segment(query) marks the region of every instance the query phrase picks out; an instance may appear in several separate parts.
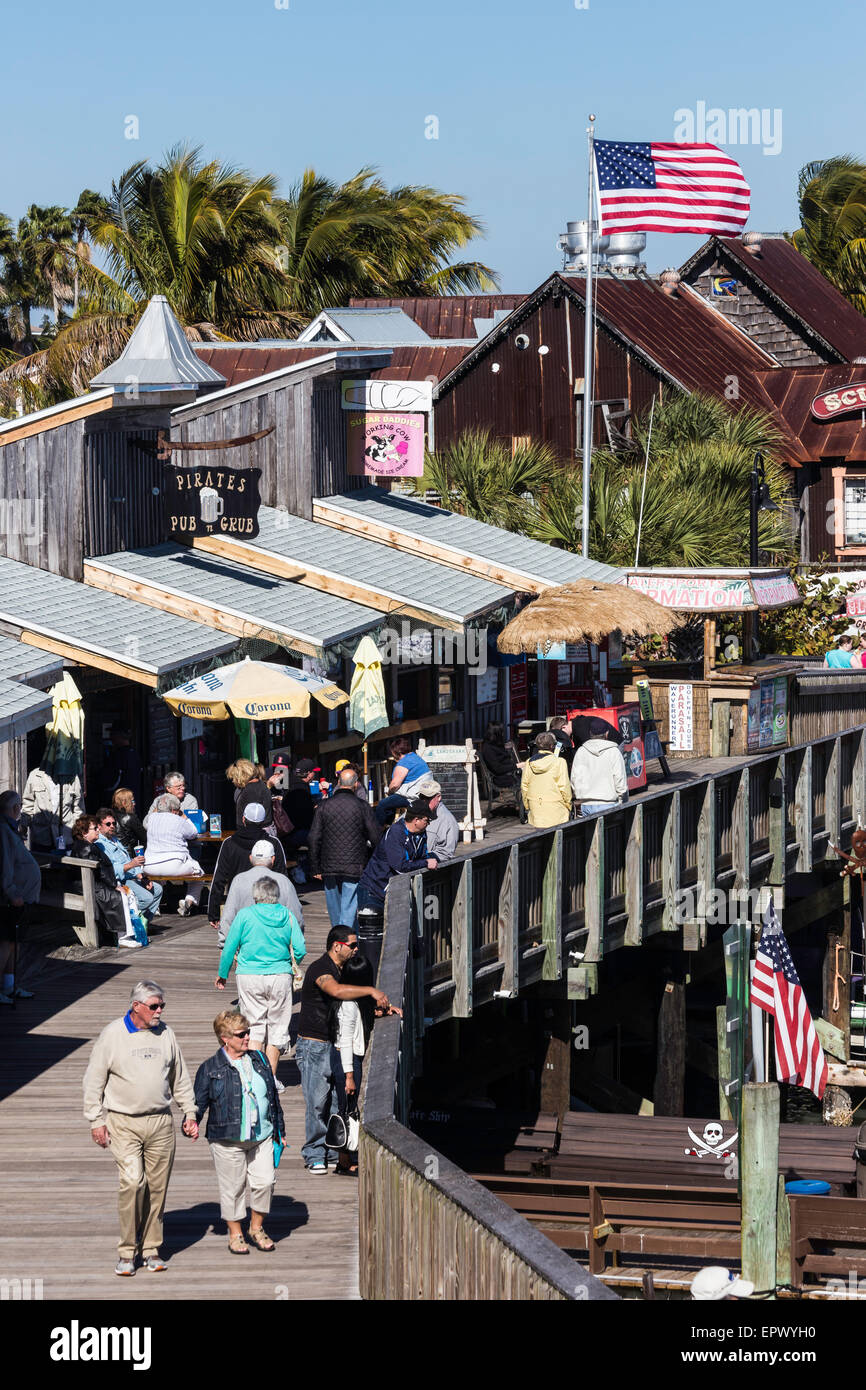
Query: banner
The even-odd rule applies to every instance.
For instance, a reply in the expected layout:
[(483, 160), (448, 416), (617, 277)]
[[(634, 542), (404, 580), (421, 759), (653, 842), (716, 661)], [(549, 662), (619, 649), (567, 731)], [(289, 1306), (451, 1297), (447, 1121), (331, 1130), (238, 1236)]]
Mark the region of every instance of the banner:
[(424, 471), (425, 419), (423, 414), (361, 411), (347, 413), (348, 472), (350, 476), (396, 476), (421, 477)]
[(672, 684), (669, 688), (669, 746), (671, 751), (693, 751), (693, 689), (691, 684)]

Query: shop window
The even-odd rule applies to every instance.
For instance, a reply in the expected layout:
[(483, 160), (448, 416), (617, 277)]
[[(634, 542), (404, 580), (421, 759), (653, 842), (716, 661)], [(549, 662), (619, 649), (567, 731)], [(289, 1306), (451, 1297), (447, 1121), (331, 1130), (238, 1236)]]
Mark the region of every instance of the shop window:
[(844, 506), (845, 545), (866, 545), (866, 476), (862, 477), (845, 479)]
[(438, 694), (437, 713), (446, 712), (456, 707), (456, 674), (453, 668), (440, 668), (438, 676)]

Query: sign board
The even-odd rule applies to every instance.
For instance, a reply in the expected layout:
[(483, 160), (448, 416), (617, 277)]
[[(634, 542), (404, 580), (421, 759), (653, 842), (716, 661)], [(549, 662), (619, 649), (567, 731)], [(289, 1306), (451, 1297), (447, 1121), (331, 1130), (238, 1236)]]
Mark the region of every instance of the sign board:
[(173, 768), (177, 761), (177, 721), (171, 709), (163, 700), (150, 696), (148, 700), (148, 763), (155, 766), (168, 764)]
[(669, 746), (672, 751), (693, 751), (693, 686), (688, 683), (672, 683), (669, 687)]
[(788, 742), (788, 681), (782, 676), (766, 680), (750, 692), (747, 710), (747, 750), (752, 751), (784, 745)]
[(424, 458), (426, 417), (422, 413), (369, 411), (347, 414), (347, 442), (348, 472), (350, 476), (401, 476), (420, 477), (424, 470)]
[(866, 383), (853, 382), (831, 390), (820, 393), (811, 401), (811, 414), (816, 419), (826, 421), (856, 410), (866, 411)]
[(429, 381), (392, 381), (377, 379), (361, 379), (357, 380), (344, 380), (341, 384), (341, 402), (343, 410), (358, 411), (392, 411), (433, 412), (433, 383)]
[(644, 721), (654, 721), (654, 715), (651, 690), (648, 680), (637, 680), (636, 685), (641, 716)]
[(847, 596), (846, 601), (846, 612), (848, 616), (857, 617), (861, 617), (866, 616), (866, 588), (855, 592)]
[(528, 669), (525, 660), (520, 664), (508, 667), (509, 679), (509, 697), (510, 719), (513, 726), (528, 717), (529, 701)]
[(457, 819), (464, 842), (483, 838), (483, 828), (486, 822), (482, 817), (476, 770), (477, 756), (471, 739), (462, 744), (428, 746), (422, 738), (417, 747), (418, 754), (428, 765), (434, 778), (441, 785), (443, 802)]
[(744, 578), (725, 578), (721, 577), (633, 574), (628, 576), (628, 586), (646, 594), (665, 607), (691, 611), (730, 611), (745, 610), (752, 607), (752, 596), (748, 580)]
[(259, 485), (262, 471), (258, 468), (236, 469), (225, 467), (177, 467), (166, 463), (163, 476), (163, 493), (166, 534), (175, 539), (213, 535), (234, 536), (245, 539), (254, 539), (259, 533), (258, 514), (261, 504)]
[(800, 602), (800, 595), (796, 585), (789, 574), (766, 577), (754, 576), (751, 581), (756, 601), (763, 610), (789, 606)]
[(499, 697), (499, 667), (489, 667), (477, 676), (475, 689), (476, 703), (479, 706), (496, 702)]

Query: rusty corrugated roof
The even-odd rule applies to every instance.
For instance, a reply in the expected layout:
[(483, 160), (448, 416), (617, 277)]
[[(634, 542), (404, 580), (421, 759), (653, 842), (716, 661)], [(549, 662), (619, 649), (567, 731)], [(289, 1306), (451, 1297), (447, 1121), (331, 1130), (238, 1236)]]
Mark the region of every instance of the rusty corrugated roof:
[(698, 250), (683, 266), (681, 272), (684, 276), (705, 261), (709, 264), (717, 259), (729, 265), (737, 277), (764, 287), (770, 296), (783, 306), (818, 338), (845, 361), (851, 361), (857, 356), (866, 354), (866, 320), (820, 271), (801, 255), (791, 243), (779, 236), (766, 236), (756, 254), (747, 251), (742, 238), (713, 238)]
[[(322, 356), (324, 351), (334, 350), (334, 344), (320, 344), (305, 346), (261, 346), (229, 343), (225, 344), (199, 343), (193, 345), (202, 361), (219, 371), (231, 387), (301, 362)], [(390, 380), (424, 380), (432, 377), (439, 381), (452, 371), (470, 349), (466, 346), (415, 346), (391, 349), (391, 362), (388, 366), (363, 374)], [(340, 356), (351, 356), (352, 348), (340, 346)]]
[(399, 307), (430, 336), (434, 338), (472, 338), (476, 336), (475, 319), (492, 319), (497, 310), (512, 311), (528, 296), (521, 294), (488, 294), (488, 295), (403, 298), (350, 298), (350, 306), (361, 308)]
[(851, 462), (866, 461), (866, 429), (863, 424), (863, 415), (860, 411), (829, 421), (820, 421), (811, 415), (810, 404), (818, 394), (852, 384), (866, 384), (866, 365), (839, 364), (825, 367), (800, 367), (758, 374), (760, 383), (773, 405), (775, 414), (799, 440), (806, 459), (817, 461), (823, 458), (843, 458)]

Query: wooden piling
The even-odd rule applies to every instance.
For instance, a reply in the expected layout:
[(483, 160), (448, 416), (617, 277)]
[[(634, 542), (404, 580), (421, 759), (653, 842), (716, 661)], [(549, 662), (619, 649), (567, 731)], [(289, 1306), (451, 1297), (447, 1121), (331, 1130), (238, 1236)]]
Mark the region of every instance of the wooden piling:
[(742, 1200), (741, 1255), (743, 1277), (753, 1282), (756, 1290), (765, 1293), (776, 1288), (780, 1095), (778, 1084), (772, 1083), (745, 1083), (743, 1094), (740, 1146), (740, 1168)]
[(725, 1084), (731, 1081), (731, 1054), (728, 1042), (726, 1021), (727, 1011), (726, 1005), (722, 1004), (716, 1010), (719, 1104), (719, 1118), (724, 1121), (732, 1120), (732, 1112), (729, 1100), (725, 1090)]
[(678, 1116), (684, 1114), (684, 1086), (686, 1035), (685, 1020), (685, 984), (681, 981), (669, 981), (665, 987), (660, 1008), (658, 1021), (657, 1066), (654, 1090), (654, 1113), (658, 1115)]

